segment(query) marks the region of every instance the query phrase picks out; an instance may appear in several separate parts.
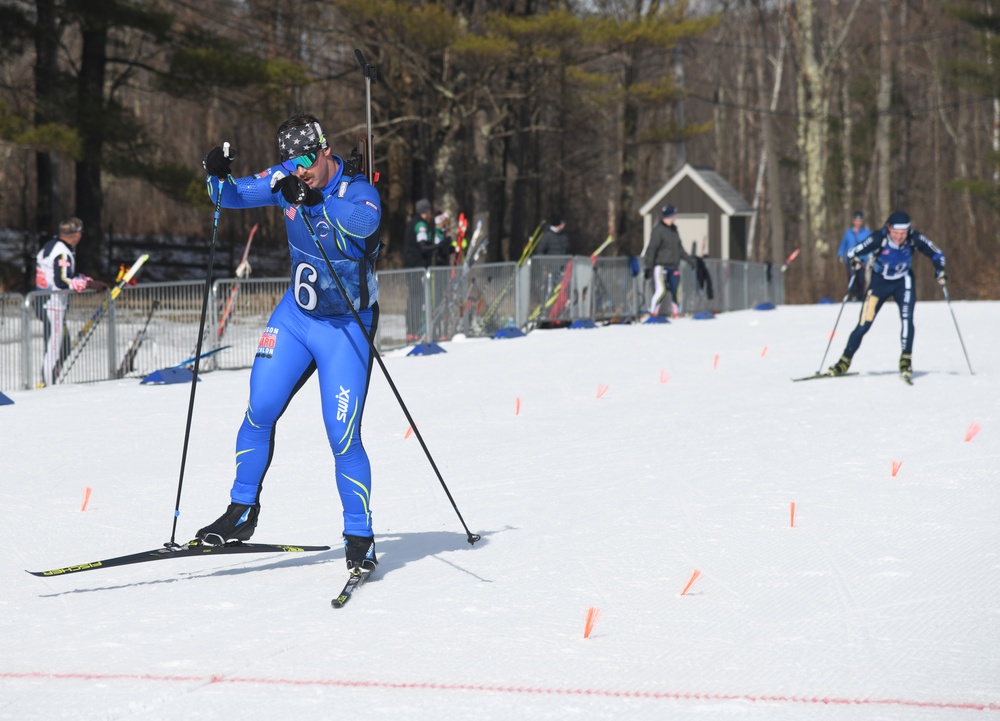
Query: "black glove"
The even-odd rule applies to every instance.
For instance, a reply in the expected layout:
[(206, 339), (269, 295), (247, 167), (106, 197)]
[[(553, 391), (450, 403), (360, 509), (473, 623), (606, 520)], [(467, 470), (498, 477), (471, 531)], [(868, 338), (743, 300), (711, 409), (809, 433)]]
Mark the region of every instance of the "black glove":
[(284, 175), (272, 183), (272, 193), (281, 192), (285, 200), (291, 204), (298, 205), (314, 206), (323, 202), (324, 198), (321, 192), (308, 186), (301, 178), (291, 175)]
[(643, 275), (644, 279), (648, 280), (652, 278), (652, 274), (653, 272), (651, 268), (645, 268), (644, 271)]
[(94, 279), (88, 279), (86, 283), (86, 289), (90, 289), (102, 293), (107, 290), (108, 285), (101, 281)]
[(940, 285), (945, 286), (947, 282), (947, 276), (944, 269), (941, 269), (936, 272), (937, 281)]
[(211, 149), (204, 158), (202, 163), (205, 170), (211, 175), (221, 179), (224, 179), (230, 175), (232, 160), (236, 158), (236, 153), (227, 142), (225, 148), (217, 146)]
[(856, 271), (862, 269), (865, 265), (865, 261), (858, 257), (850, 258), (850, 265), (852, 269)]

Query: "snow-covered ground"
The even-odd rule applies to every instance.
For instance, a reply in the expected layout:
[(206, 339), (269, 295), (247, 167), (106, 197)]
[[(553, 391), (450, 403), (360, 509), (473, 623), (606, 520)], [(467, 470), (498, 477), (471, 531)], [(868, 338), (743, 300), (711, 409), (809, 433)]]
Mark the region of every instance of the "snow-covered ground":
[[(723, 314), (712, 320), (536, 332), (522, 339), (447, 342), (447, 354), (423, 357), (386, 356), (385, 361), (469, 527), (483, 539), (473, 548), (377, 367), (363, 429), (375, 476), (373, 505), (380, 565), (377, 577), (340, 611), (329, 606), (346, 577), (339, 541), (340, 509), (313, 379), (281, 420), (255, 541), (335, 545), (328, 553), (177, 559), (43, 579), (23, 573), (156, 547), (170, 540), (190, 386), (141, 386), (136, 379), (8, 394), (15, 405), (0, 406), (0, 650), (0, 719), (796, 719), (1000, 719), (1000, 303), (953, 303), (975, 373), (970, 375), (947, 304), (921, 301), (916, 312), (915, 386), (909, 388), (896, 377), (899, 321), (892, 304), (885, 308), (855, 359), (855, 377), (791, 383), (817, 369), (839, 307), (823, 305)], [(176, 538), (185, 541), (227, 506), (236, 432), (246, 400), (247, 371), (207, 373), (199, 384)], [(859, 306), (847, 307), (825, 365), (838, 358)], [(588, 608), (601, 612), (588, 639), (583, 634)]]

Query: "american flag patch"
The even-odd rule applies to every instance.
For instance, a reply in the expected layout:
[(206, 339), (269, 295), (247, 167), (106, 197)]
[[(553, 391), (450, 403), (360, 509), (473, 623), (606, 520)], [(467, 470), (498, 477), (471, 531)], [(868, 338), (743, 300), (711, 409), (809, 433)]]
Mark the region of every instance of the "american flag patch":
[(270, 170), (269, 169), (265, 169), (259, 173), (259, 178), (264, 178), (268, 176), (270, 172)]
[(364, 203), (371, 208), (377, 212), (378, 208), (373, 202), (366, 200), (365, 199)]
[(293, 206), (286, 209), (285, 213), (288, 218), (293, 221), (295, 220), (297, 213), (296, 208)]

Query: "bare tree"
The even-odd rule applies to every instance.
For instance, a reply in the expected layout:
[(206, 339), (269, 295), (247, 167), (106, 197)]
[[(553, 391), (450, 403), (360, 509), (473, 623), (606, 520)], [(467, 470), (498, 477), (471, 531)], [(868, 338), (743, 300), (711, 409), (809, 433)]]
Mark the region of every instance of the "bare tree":
[(822, 22), (817, 13), (817, 0), (792, 0), (787, 15), (794, 53), (797, 61), (798, 151), (800, 188), (804, 221), (802, 226), (804, 259), (811, 267), (814, 279), (825, 276), (825, 260), (830, 250), (826, 190), (827, 132), (832, 76), (861, 0), (853, 0), (846, 16), (841, 23), (834, 22), (833, 13)]

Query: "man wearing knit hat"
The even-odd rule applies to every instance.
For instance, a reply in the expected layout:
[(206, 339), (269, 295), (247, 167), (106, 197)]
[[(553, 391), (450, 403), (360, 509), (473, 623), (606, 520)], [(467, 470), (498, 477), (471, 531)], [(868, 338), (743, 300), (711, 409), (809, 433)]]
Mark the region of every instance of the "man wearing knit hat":
[(680, 279), (679, 265), (682, 260), (695, 268), (695, 262), (685, 250), (675, 223), (677, 211), (674, 205), (666, 205), (662, 211), (662, 222), (654, 227), (644, 256), (645, 278), (653, 280), (654, 288), (649, 307), (650, 316), (654, 316), (660, 313), (661, 302), (669, 290), (672, 314), (676, 318), (679, 314), (677, 295)]

